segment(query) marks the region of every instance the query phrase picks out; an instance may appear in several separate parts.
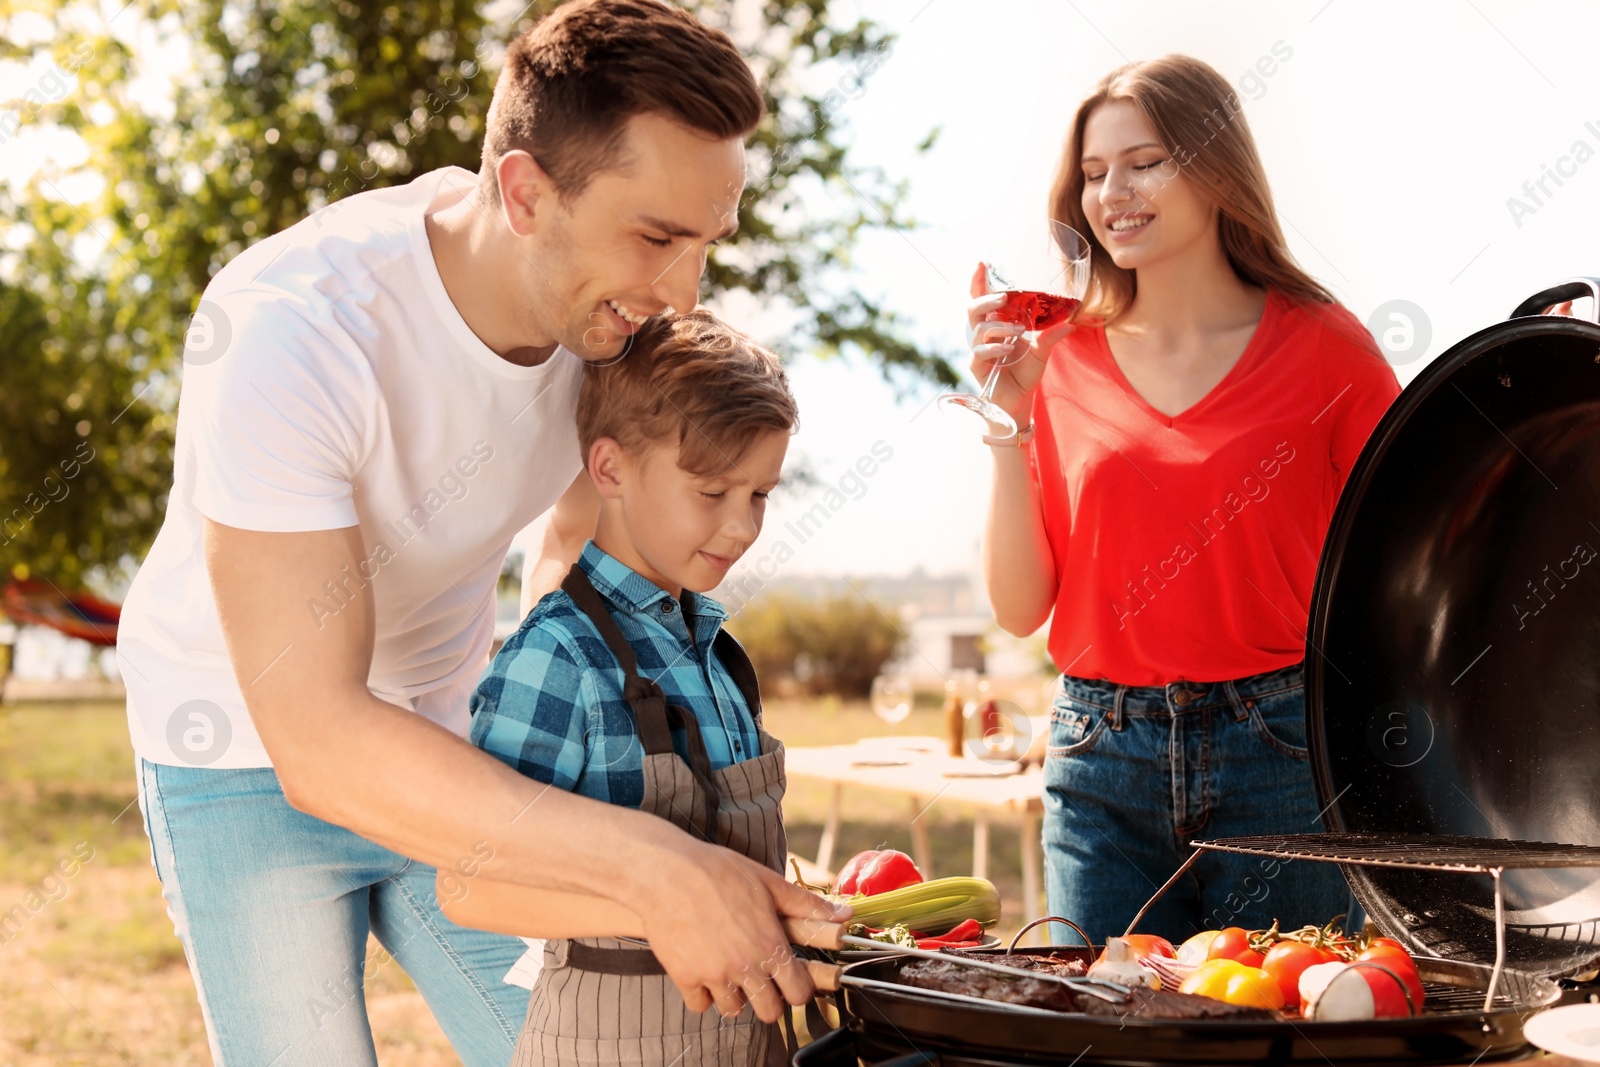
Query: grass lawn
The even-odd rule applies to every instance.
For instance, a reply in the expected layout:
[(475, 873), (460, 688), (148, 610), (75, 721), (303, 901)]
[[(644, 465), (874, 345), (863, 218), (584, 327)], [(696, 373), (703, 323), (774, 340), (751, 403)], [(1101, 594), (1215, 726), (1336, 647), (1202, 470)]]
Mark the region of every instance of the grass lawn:
[[(120, 703), (0, 705), (0, 921), (0, 1063), (13, 1067), (150, 1064), (177, 1067), (210, 1063), (204, 1030), (181, 948), (165, 912), (135, 796), (133, 760)], [(408, 977), (393, 962), (369, 970), (366, 996), (381, 1060), (387, 1067), (428, 1067), (458, 1063)], [(773, 701), (767, 712), (768, 728), (792, 746), (843, 743), (867, 735), (940, 733), (939, 713), (921, 710), (890, 728), (859, 702)], [(848, 787), (836, 863), (864, 848), (911, 848), (906, 798)], [(970, 811), (940, 802), (926, 814), (939, 875), (971, 870)], [(785, 808), (792, 850), (815, 856), (829, 793), (822, 784), (794, 782)], [(991, 834), (990, 872), (1009, 906), (1001, 929), (1016, 929), (1020, 844), (1017, 829), (997, 824)]]

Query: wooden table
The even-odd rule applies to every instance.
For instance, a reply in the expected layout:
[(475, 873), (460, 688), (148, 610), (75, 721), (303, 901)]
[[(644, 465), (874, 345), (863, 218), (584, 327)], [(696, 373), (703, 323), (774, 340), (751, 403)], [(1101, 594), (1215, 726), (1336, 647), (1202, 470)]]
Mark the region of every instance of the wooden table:
[(989, 818), (996, 814), (1021, 822), (1024, 922), (1043, 915), (1039, 880), (1042, 870), (1040, 829), (1043, 806), (1043, 773), (1035, 766), (1021, 773), (1008, 773), (1016, 764), (992, 764), (982, 759), (949, 757), (943, 740), (929, 737), (887, 737), (864, 739), (852, 745), (785, 749), (787, 775), (830, 782), (833, 790), (815, 864), (831, 872), (841, 814), (841, 794), (846, 784), (905, 794), (909, 799), (913, 859), (928, 878), (936, 876), (923, 817), (936, 801), (950, 801), (975, 807), (973, 876), (988, 877)]

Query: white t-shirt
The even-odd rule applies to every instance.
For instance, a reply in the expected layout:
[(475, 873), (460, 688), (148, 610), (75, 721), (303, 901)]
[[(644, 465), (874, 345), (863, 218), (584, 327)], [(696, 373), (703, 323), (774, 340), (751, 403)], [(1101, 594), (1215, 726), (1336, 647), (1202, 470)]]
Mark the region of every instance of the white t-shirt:
[[(271, 765), (251, 722), (222, 636), (203, 555), (203, 518), (253, 531), (304, 532), (359, 526), (367, 552), (356, 570), (329, 575), (320, 600), (308, 600), (306, 612), (322, 624), (370, 584), (377, 618), (369, 690), (466, 736), (471, 692), (485, 664), (493, 630), (496, 581), (512, 536), (551, 507), (581, 469), (573, 417), (582, 363), (563, 348), (538, 367), (520, 367), (499, 357), (475, 336), (450, 300), (433, 258), (423, 216), (457, 201), (477, 184), (471, 171), (447, 167), (400, 186), (355, 194), (241, 253), (210, 282), (187, 339), (176, 441), (175, 478), (162, 528), (126, 599), (119, 629), (118, 660), (127, 687), (130, 729), (136, 753), (154, 763), (227, 768)], [(246, 665), (250, 671), (295, 670), (292, 645), (275, 662)]]

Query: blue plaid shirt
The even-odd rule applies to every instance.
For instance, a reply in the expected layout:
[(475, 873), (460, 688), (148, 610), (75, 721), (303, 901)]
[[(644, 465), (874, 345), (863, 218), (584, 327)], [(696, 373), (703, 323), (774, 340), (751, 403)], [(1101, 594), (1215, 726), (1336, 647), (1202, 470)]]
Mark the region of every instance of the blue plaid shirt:
[[(496, 655), (472, 700), (471, 742), (527, 776), (594, 799), (636, 808), (643, 802), (643, 752), (630, 707), (623, 697), (624, 673), (600, 633), (567, 593), (558, 590), (543, 597)], [(759, 733), (743, 695), (711, 648), (727, 612), (713, 599), (685, 590), (683, 603), (589, 541), (578, 560), (636, 654), (640, 674), (659, 683), (669, 702), (689, 709), (696, 716), (713, 770), (760, 755)], [(673, 743), (680, 756), (688, 756), (683, 731), (674, 730)]]

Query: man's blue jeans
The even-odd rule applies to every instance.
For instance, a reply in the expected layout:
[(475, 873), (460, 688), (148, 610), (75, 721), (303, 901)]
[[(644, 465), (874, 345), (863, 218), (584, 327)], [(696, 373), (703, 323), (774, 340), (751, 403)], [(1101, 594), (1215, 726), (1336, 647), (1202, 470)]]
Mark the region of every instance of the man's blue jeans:
[[(1193, 839), (1320, 832), (1320, 809), (1308, 764), (1302, 668), (1295, 666), (1234, 681), (1134, 687), (1062, 676), (1054, 694), (1045, 772), (1044, 846), (1050, 912), (1079, 923), (1098, 944), (1108, 935), (1121, 935), (1136, 912), (1190, 856)], [(1177, 943), (1205, 928), (1270, 926), (1275, 917), (1286, 931), (1310, 923), (1321, 925), (1351, 909), (1349, 890), (1336, 866), (1308, 861), (1286, 862), (1208, 852), (1141, 920), (1139, 932), (1159, 934)], [(1053, 924), (1052, 937), (1063, 944), (1077, 940), (1068, 927)]]
[(501, 981), (526, 946), (517, 938), (458, 927), (441, 914), (435, 893), (435, 870), (290, 807), (272, 769), (219, 770), (158, 765), (140, 760), (140, 799), (165, 900), (194, 977), (215, 1063), (222, 1067), (358, 1067), (377, 1064), (363, 993), (363, 976), (386, 961), (365, 959), (369, 930), (413, 979), (466, 1067), (503, 1067), (509, 1062), (530, 992)]

